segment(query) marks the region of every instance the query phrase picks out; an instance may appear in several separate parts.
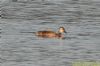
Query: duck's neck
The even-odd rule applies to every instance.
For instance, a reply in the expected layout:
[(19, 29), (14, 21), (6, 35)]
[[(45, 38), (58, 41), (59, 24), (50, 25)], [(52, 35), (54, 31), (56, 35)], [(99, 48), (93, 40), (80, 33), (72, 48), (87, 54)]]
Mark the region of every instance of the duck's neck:
[(58, 37), (63, 37), (63, 34), (62, 33), (58, 33)]

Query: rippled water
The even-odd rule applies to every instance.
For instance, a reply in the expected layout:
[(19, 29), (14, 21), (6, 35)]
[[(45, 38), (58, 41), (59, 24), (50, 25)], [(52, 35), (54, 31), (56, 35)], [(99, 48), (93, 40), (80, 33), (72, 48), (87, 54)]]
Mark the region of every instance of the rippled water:
[[(0, 6), (2, 17), (0, 20), (0, 66), (72, 66), (72, 63), (78, 61), (100, 61), (100, 7), (99, 9), (100, 1), (98, 0), (95, 1), (91, 0), (92, 1), (84, 0), (68, 0), (63, 1), (65, 0), (57, 2), (50, 1), (40, 2), (41, 1), (23, 2), (16, 2), (4, 4), (1, 4)], [(43, 38), (39, 38), (32, 33), (40, 30), (45, 30), (49, 28), (53, 30), (53, 31), (57, 31), (60, 26), (64, 26), (67, 32), (68, 33), (63, 35), (65, 35), (65, 39), (59, 39)]]

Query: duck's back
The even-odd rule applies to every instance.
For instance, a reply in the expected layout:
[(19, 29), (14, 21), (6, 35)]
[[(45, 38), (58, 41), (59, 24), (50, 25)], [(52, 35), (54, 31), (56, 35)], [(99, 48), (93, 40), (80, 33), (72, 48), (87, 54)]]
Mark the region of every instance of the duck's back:
[(51, 31), (39, 31), (35, 34), (38, 35), (46, 35), (53, 34), (57, 34), (55, 32)]

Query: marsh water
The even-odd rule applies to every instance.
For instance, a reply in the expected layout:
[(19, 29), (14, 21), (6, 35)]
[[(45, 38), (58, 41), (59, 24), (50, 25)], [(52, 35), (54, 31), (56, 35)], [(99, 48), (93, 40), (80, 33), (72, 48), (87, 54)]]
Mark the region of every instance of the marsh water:
[[(2, 18), (0, 18), (0, 66), (72, 66), (72, 63), (80, 61), (91, 62), (93, 62), (100, 61), (100, 1), (98, 0), (65, 0), (59, 1), (54, 0), (48, 1), (50, 0), (46, 1), (34, 1), (22, 2), (24, 1), (5, 3), (1, 3), (0, 8), (1, 9), (0, 13), (2, 14)], [(65, 38), (64, 39), (50, 38), (40, 38), (34, 35), (34, 31), (35, 32), (42, 30), (47, 30), (49, 29), (53, 31), (58, 31), (58, 28), (61, 26), (65, 27), (67, 34), (64, 34)]]

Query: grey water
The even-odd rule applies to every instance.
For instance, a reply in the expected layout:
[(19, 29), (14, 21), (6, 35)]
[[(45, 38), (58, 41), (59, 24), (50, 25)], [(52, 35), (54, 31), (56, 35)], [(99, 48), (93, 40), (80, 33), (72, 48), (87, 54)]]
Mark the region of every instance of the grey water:
[[(63, 0), (59, 1), (55, 0), (56, 1), (50, 0), (39, 1), (34, 0), (30, 1), (23, 1), (3, 3), (0, 4), (0, 12), (1, 16), (0, 21), (0, 66), (72, 66), (73, 61), (74, 62), (81, 61), (91, 61), (95, 62), (96, 61), (100, 61), (100, 6), (100, 1), (98, 0)], [(46, 30), (49, 29), (53, 31), (58, 31), (58, 28), (61, 26), (65, 27), (67, 34), (64, 34), (65, 38), (64, 39), (48, 38), (40, 38), (34, 35), (34, 31), (35, 32), (42, 30)]]

